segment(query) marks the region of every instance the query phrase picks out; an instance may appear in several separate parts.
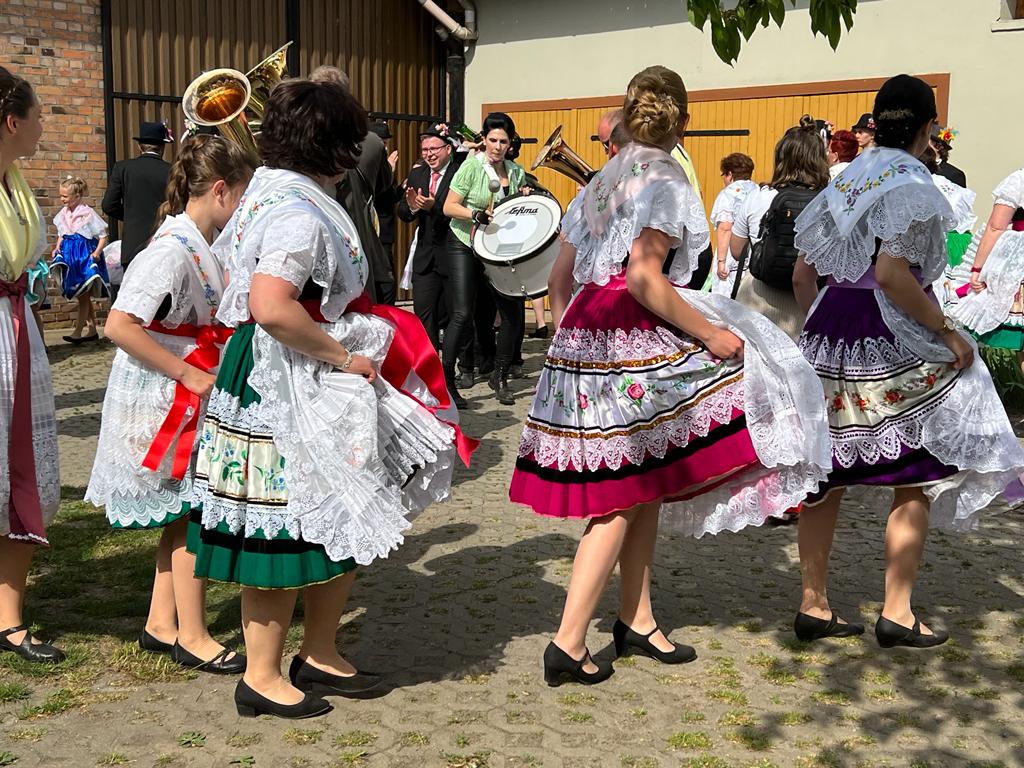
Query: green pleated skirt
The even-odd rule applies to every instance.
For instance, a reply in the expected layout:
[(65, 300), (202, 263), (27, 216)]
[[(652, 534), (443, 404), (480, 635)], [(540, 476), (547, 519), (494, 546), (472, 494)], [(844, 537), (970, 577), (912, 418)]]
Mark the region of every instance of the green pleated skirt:
[(165, 527), (190, 514), (191, 505), (187, 502), (182, 502), (180, 512), (173, 514), (169, 514), (162, 520), (158, 522), (154, 521), (149, 521), (145, 523), (134, 522), (127, 525), (122, 524), (116, 521), (111, 521), (110, 524), (113, 529), (122, 530), (156, 529)]
[(949, 267), (957, 267), (961, 262), (969, 247), (973, 237), (971, 232), (962, 233), (954, 231), (947, 232), (948, 261)]
[[(227, 344), (201, 435), (195, 483), (205, 491), (202, 495), (208, 505), (228, 505), (236, 513), (232, 519), (237, 524), (237, 510), (242, 508), (282, 514), (287, 504), (287, 489), (283, 472), (285, 463), (273, 444), (272, 435), (251, 428), (243, 414), (244, 410), (260, 402), (260, 396), (247, 384), (253, 365), (252, 342), (255, 324), (238, 327)], [(260, 528), (246, 536), (244, 525), (234, 532), (223, 515), (212, 515), (199, 504), (193, 510), (193, 519), (204, 520), (195, 537), (189, 537), (188, 548), (196, 557), (196, 577), (266, 589), (291, 589), (329, 581), (354, 569), (357, 565), (353, 559), (333, 561), (322, 547), (293, 537), (285, 527), (269, 538)]]

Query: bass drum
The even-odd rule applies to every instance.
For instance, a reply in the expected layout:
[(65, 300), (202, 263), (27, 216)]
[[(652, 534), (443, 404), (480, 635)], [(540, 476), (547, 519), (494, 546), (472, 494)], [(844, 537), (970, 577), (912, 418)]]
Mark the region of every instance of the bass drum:
[(492, 222), (485, 227), (476, 227), (472, 239), (474, 252), (483, 263), (486, 276), (496, 291), (506, 296), (529, 299), (546, 296), (548, 279), (559, 249), (559, 238), (562, 210), (557, 200), (550, 195), (534, 192), (528, 195), (517, 194), (504, 199), (494, 207)]

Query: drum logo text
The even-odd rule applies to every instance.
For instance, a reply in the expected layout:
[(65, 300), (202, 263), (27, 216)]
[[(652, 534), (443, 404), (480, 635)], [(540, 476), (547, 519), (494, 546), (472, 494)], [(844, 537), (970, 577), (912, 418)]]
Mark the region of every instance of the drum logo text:
[(539, 213), (539, 208), (524, 205), (520, 205), (512, 208), (508, 211), (508, 215), (512, 216), (519, 215), (535, 215)]

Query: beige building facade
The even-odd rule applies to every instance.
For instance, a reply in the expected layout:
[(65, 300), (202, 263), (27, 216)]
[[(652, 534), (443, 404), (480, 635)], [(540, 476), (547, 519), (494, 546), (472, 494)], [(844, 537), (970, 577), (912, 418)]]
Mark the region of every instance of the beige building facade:
[[(714, 129), (715, 115), (729, 115), (727, 129), (743, 129), (734, 111), (717, 106), (732, 100), (751, 100), (761, 95), (821, 96), (826, 92), (861, 95), (831, 102), (844, 115), (870, 101), (867, 92), (883, 78), (903, 72), (929, 76), (939, 100), (940, 117), (959, 131), (950, 160), (967, 173), (969, 186), (978, 193), (977, 213), (987, 218), (991, 200), (990, 192), (1000, 179), (1024, 163), (1015, 132), (1024, 122), (1024, 99), (1019, 97), (1018, 73), (1024, 72), (1024, 20), (1015, 20), (1022, 10), (1016, 0), (861, 0), (853, 28), (834, 53), (823, 38), (811, 36), (806, 1), (789, 10), (783, 29), (762, 27), (745, 44), (735, 67), (719, 61), (712, 48), (709, 34), (690, 26), (682, 0), (653, 0), (616, 3), (577, 0), (478, 0), (480, 40), (468, 56), (465, 115), (472, 121), (485, 107), (498, 105), (517, 114), (526, 114), (519, 108), (549, 110), (551, 123), (584, 108), (588, 125), (595, 110), (618, 101), (632, 73), (657, 62), (677, 70), (698, 99), (715, 100), (717, 113), (701, 113), (700, 129)], [(713, 146), (696, 145), (693, 150), (712, 154), (742, 151), (752, 141), (773, 143), (777, 136), (743, 139), (718, 138)], [(846, 128), (822, 103), (792, 98), (781, 108), (795, 112), (784, 117), (795, 125), (801, 111), (813, 103), (817, 118), (829, 119)], [(697, 159), (709, 169), (717, 166), (718, 157)], [(595, 158), (596, 148), (580, 147), (581, 154)], [(534, 120), (530, 125), (539, 135), (546, 128)], [(529, 161), (534, 153), (524, 150), (524, 160)], [(578, 135), (593, 130), (584, 125)]]

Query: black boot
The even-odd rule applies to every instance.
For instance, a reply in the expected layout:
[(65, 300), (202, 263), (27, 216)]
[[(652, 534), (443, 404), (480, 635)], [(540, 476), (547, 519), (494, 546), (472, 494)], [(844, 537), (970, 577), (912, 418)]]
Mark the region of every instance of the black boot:
[(494, 371), (491, 375), (488, 383), (491, 389), (494, 390), (497, 401), (504, 405), (513, 405), (515, 401), (512, 393), (508, 386), (508, 366), (503, 364), (498, 364)]
[(459, 392), (456, 385), (456, 379), (454, 370), (450, 369), (444, 369), (444, 376), (446, 385), (453, 404), (460, 410), (468, 408), (468, 403), (465, 399)]

